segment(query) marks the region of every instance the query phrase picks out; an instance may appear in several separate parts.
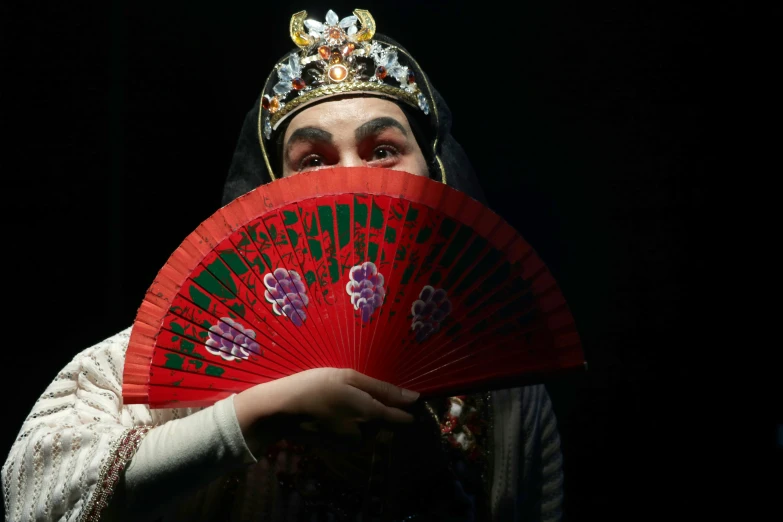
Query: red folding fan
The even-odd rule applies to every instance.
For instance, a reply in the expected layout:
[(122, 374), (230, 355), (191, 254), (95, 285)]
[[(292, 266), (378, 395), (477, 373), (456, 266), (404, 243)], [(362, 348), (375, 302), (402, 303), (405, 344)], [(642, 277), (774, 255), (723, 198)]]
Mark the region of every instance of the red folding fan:
[(524, 239), (498, 215), (465, 194), (426, 178), (392, 170), (362, 167), (325, 169), (300, 174), (255, 189), (217, 211), (183, 241), (159, 272), (141, 304), (131, 334), (123, 375), (123, 401), (161, 407), (206, 405), (255, 385), (316, 367), (353, 368), (367, 375), (432, 396), (540, 382), (547, 376), (584, 366), (583, 352), (574, 320), (552, 274)]

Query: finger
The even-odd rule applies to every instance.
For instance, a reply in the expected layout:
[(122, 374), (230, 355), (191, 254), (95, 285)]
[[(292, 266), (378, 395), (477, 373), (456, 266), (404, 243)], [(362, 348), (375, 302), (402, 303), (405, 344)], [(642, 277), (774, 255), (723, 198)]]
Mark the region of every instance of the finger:
[(412, 414), (394, 406), (388, 406), (373, 397), (370, 393), (353, 386), (347, 386), (345, 389), (346, 395), (346, 402), (351, 404), (351, 408), (358, 421), (363, 422), (378, 420), (393, 423), (411, 423), (415, 420)]
[(401, 409), (384, 405), (377, 401), (375, 401), (380, 409), (380, 414), (376, 417), (391, 423), (413, 423), (414, 419), (413, 415)]
[(373, 378), (354, 370), (346, 369), (343, 373), (343, 378), (346, 383), (359, 389), (369, 394), (375, 399), (388, 406), (405, 406), (409, 405), (417, 400), (419, 396), (417, 392), (398, 387), (390, 383)]

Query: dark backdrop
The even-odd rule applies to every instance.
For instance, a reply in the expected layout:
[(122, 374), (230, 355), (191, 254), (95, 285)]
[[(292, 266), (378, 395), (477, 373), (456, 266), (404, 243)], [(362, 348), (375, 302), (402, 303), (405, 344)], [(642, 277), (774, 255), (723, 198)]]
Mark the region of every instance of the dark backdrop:
[(401, 41), (415, 55), (454, 110), (456, 136), (475, 163), (492, 206), (528, 239), (557, 277), (579, 324), (590, 366), (586, 374), (548, 383), (560, 426), (565, 461), (568, 520), (652, 520), (663, 514), (680, 521), (704, 508), (696, 502), (707, 468), (693, 462), (712, 428), (703, 422), (700, 377), (694, 363), (704, 354), (706, 272), (703, 149), (702, 65), (707, 55), (703, 12), (682, 2), (523, 2), (515, 7), (403, 2), (273, 4), (269, 2), (114, 2), (2, 5), (2, 167), (6, 241), (2, 282), (14, 317), (6, 324), (5, 376), (25, 380), (12, 399), (0, 442), (5, 455), (31, 405), (60, 368), (80, 350), (130, 325), (147, 286), (178, 243), (219, 206), (221, 189), (241, 124), (275, 59), (292, 47), (287, 33), (290, 14), (303, 8), (321, 20), (329, 6), (345, 17), (354, 7), (370, 9), (380, 30)]

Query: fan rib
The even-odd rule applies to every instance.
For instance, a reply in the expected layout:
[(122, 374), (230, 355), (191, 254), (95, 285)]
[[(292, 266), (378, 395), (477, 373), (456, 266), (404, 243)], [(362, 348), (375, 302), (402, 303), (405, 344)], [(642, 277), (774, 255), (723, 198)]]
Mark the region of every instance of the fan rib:
[[(518, 301), (529, 294), (534, 294), (534, 289), (530, 287), (524, 287), (514, 293), (503, 295), (486, 292), (473, 304), (463, 308), (465, 318), (460, 322), (461, 331), (469, 331), (510, 304)], [(430, 338), (434, 346), (430, 346), (429, 356), (435, 356), (444, 348), (448, 349), (451, 339), (444, 329), (438, 334)], [(535, 309), (534, 303), (523, 309), (515, 308), (517, 316), (521, 316)], [(411, 365), (414, 361), (403, 361), (406, 367)], [(510, 280), (515, 281), (518, 277), (511, 276)], [(493, 298), (493, 302), (487, 304), (486, 302)], [(510, 286), (506, 284), (504, 291)], [(443, 340), (441, 344), (434, 343)], [(481, 335), (477, 333), (471, 335)]]
[[(179, 295), (172, 308), (171, 314), (188, 320), (189, 318), (178, 313), (176, 309), (180, 304), (190, 306), (200, 311), (211, 319), (210, 324), (218, 325), (221, 323), (226, 323), (221, 317), (230, 317), (231, 311), (221, 303), (215, 305), (215, 312), (223, 311), (216, 314), (207, 310), (183, 295)], [(280, 346), (291, 359), (286, 358), (282, 353), (275, 352), (275, 355), (286, 361), (288, 364), (293, 365), (289, 368), (293, 371), (301, 371), (307, 369), (296, 362), (299, 360), (291, 353), (285, 345), (281, 344), (268, 335), (268, 333), (259, 328), (258, 330), (265, 340), (263, 345), (267, 350), (271, 350), (275, 346)], [(222, 338), (226, 337), (216, 332), (214, 332)], [(257, 342), (263, 340), (256, 337)]]
[[(449, 247), (457, 243), (451, 242), (457, 235), (466, 230), (473, 230), (467, 225), (463, 225), (464, 228), (455, 228), (452, 236), (444, 241), (452, 244), (443, 246), (437, 256), (428, 267), (422, 266), (421, 270), (413, 276), (413, 284), (417, 283), (421, 285), (420, 279), (424, 276), (428, 286), (431, 281), (434, 271), (438, 268), (445, 270), (452, 268), (457, 259), (471, 246), (476, 237), (474, 233), (470, 236), (453, 256), (453, 261), (447, 264), (443, 264), (443, 259), (449, 252)], [(397, 334), (394, 343), (401, 342), (400, 336), (404, 335), (404, 331), (400, 328)], [(407, 322), (413, 320), (413, 314), (408, 314), (404, 316), (400, 314)], [(423, 351), (419, 350), (419, 352), (411, 355), (411, 357), (404, 359), (411, 362), (416, 355), (421, 355)], [(445, 290), (447, 286), (441, 286)], [(397, 377), (398, 373), (392, 373)]]
[[(301, 214), (301, 207), (305, 204), (304, 200), (298, 206), (289, 206), (285, 209), (296, 217), (295, 222), (291, 224), (293, 228), (285, 227), (291, 246), (292, 258), (296, 264), (299, 271), (303, 275), (305, 284), (307, 281), (307, 275), (313, 264), (308, 241)], [(328, 366), (336, 366), (336, 338), (332, 325), (327, 329), (321, 302), (323, 296), (317, 277), (313, 277), (313, 282), (317, 292), (313, 292), (311, 301), (315, 312), (310, 312), (313, 321), (309, 326), (318, 336), (328, 354), (325, 361)], [(304, 244), (307, 244), (307, 248), (303, 247), (299, 249), (293, 246), (295, 237)], [(332, 337), (328, 336), (331, 331)], [(301, 296), (297, 289), (297, 293)]]
[[(394, 216), (393, 200), (387, 196), (381, 196), (375, 195), (371, 197), (372, 210), (376, 205), (376, 201), (380, 202), (377, 206), (381, 210), (383, 217), (382, 225), (379, 235), (378, 246), (375, 259), (368, 259), (372, 262), (377, 261), (376, 265), (380, 274), (390, 274), (389, 268), (393, 265), (393, 261), (396, 254), (396, 245), (393, 247), (394, 251), (390, 256), (386, 256), (387, 248), (388, 235), (389, 230), (388, 226), (392, 219), (390, 216)], [(378, 315), (372, 319), (369, 327), (367, 328), (368, 332), (364, 336), (364, 327), (362, 330), (363, 335), (360, 341), (360, 351), (361, 351), (357, 368), (365, 374), (367, 371), (367, 365), (371, 355), (372, 344), (374, 340), (380, 320), (381, 316), (388, 307), (384, 307), (385, 295), (378, 311)], [(386, 285), (384, 285), (384, 293)]]
[[(245, 387), (324, 364), (359, 369), (372, 376), (431, 395), (540, 381), (547, 376), (584, 368), (581, 340), (572, 313), (553, 275), (528, 243), (500, 216), (463, 193), (424, 177), (383, 169), (358, 167), (325, 169), (308, 172), (254, 189), (217, 211), (185, 238), (158, 273), (137, 310), (123, 370), (123, 399), (127, 404), (147, 403), (154, 407), (206, 405)], [(227, 334), (212, 331), (222, 355), (206, 356), (213, 375), (207, 375), (191, 361), (180, 368), (166, 367), (167, 355), (188, 359), (180, 340), (186, 338), (194, 353), (206, 354), (209, 325), (221, 325), (224, 317), (235, 317), (228, 304), (242, 305), (263, 356), (251, 355), (240, 364), (228, 359)], [(294, 285), (299, 302), (307, 296), (309, 304), (288, 311), (301, 322), (301, 328), (263, 305), (258, 291), (265, 288), (260, 268), (267, 265), (279, 288), (282, 280), (274, 268), (306, 276), (304, 292)], [(373, 262), (384, 277), (385, 298), (369, 317), (350, 302), (345, 290), (349, 269), (367, 261)], [(435, 331), (418, 341), (411, 324), (415, 317), (410, 307), (424, 284), (447, 292), (451, 311)], [(269, 263), (263, 256), (262, 246), (249, 230), (253, 222), (269, 234), (272, 223), (280, 229), (284, 242), (271, 241)], [(207, 274), (225, 298), (223, 302), (195, 280), (195, 273)], [(211, 296), (208, 310), (188, 295), (189, 287)], [(241, 275), (217, 252), (222, 248), (236, 259)], [(188, 336), (168, 326), (173, 321), (188, 321)], [(177, 306), (192, 307), (193, 319), (177, 312)], [(429, 237), (419, 237), (425, 227), (433, 228)], [(324, 253), (317, 260), (311, 245)], [(256, 252), (262, 264), (253, 264)], [(420, 214), (408, 222), (413, 210)]]
[[(456, 226), (452, 231), (444, 230), (450, 226), (446, 224), (445, 216), (430, 208), (427, 213), (435, 216), (437, 220), (429, 237), (423, 245), (412, 252), (411, 257), (420, 254), (422, 259), (415, 267), (405, 285), (398, 287), (398, 295), (406, 296), (410, 299), (417, 299), (413, 296), (418, 294), (414, 286), (420, 279), (423, 273), (430, 274), (432, 268), (445, 252), (447, 243), (451, 240), (458, 229)], [(391, 345), (398, 345), (401, 337), (408, 331), (407, 323), (410, 319), (407, 314), (401, 312), (387, 328), (391, 337)], [(386, 359), (389, 358), (391, 351), (388, 351)], [(405, 359), (412, 356), (410, 353)]]
[[(315, 319), (311, 317), (310, 323), (303, 319), (304, 331), (310, 334), (310, 341), (312, 346), (319, 351), (322, 358), (320, 366), (329, 365), (332, 359), (324, 352), (326, 344), (320, 334), (320, 329), (316, 329), (319, 332), (320, 342), (315, 336), (312, 330), (312, 326)], [(281, 230), (287, 230), (282, 219), (279, 214), (280, 210), (275, 210), (262, 220), (270, 238), (272, 238), (271, 231), (271, 226), (279, 226)], [(295, 252), (289, 252), (281, 253), (280, 244), (276, 239), (272, 239), (271, 243), (271, 247), (277, 255), (275, 259), (285, 260), (287, 256), (290, 259), (296, 259)], [(279, 279), (275, 273), (277, 268), (282, 268), (290, 275), (290, 271), (283, 266), (275, 267), (269, 267), (273, 278), (280, 284), (283, 279)], [(267, 220), (274, 220), (274, 223), (268, 223)], [(301, 294), (297, 291), (297, 295), (301, 298)], [(290, 235), (286, 234), (290, 242)], [(297, 312), (300, 318), (303, 316)]]
[[(263, 370), (273, 372), (281, 375), (288, 375), (297, 370), (287, 367), (279, 363), (274, 362), (263, 354), (252, 351), (260, 360), (256, 360), (250, 357), (244, 360), (258, 368), (259, 372)], [(158, 343), (156, 353), (160, 350), (172, 353), (183, 353), (180, 348), (170, 345)], [(204, 341), (188, 336), (187, 339), (191, 342), (200, 346), (207, 346)], [(160, 331), (170, 333), (174, 336), (182, 335), (164, 326)], [(221, 355), (223, 360), (210, 362), (211, 365), (223, 365), (228, 358)], [(244, 368), (236, 367), (238, 371), (263, 375), (262, 373), (254, 372)], [(222, 353), (233, 356), (231, 352), (221, 347), (216, 348)], [(193, 358), (198, 361), (198, 356)], [(260, 362), (265, 360), (266, 364)], [(275, 369), (272, 365), (279, 367)], [(287, 371), (279, 371), (282, 369)]]
[[(389, 280), (386, 298), (393, 305), (401, 302), (406, 299), (407, 281), (403, 282), (406, 276), (409, 282), (415, 269), (414, 263), (418, 263), (423, 254), (420, 254), (424, 247), (416, 247), (417, 239), (427, 234), (423, 230), (434, 228), (430, 215), (430, 209), (418, 203), (411, 201), (401, 227), (404, 231), (397, 250), (402, 249), (402, 255), (395, 258)], [(390, 310), (378, 327), (385, 344), (393, 346), (389, 341), (399, 323), (399, 316), (403, 313), (396, 309), (393, 317)], [(367, 368), (374, 374), (389, 376), (383, 371), (387, 367), (386, 359), (395, 355), (397, 347), (393, 349), (380, 353), (373, 364)], [(408, 222), (413, 222), (413, 226), (406, 230), (404, 225)], [(407, 267), (404, 271), (402, 268), (404, 263)], [(433, 235), (430, 231), (430, 241)], [(424, 239), (428, 245), (429, 240)]]
[[(317, 208), (317, 198), (312, 198), (302, 202), (302, 205), (299, 210), (300, 222), (307, 226), (307, 220), (311, 219), (312, 225), (310, 232), (303, 230), (308, 244), (308, 252), (305, 256), (305, 260), (309, 260), (314, 269), (313, 278), (319, 298), (316, 300), (319, 304), (319, 315), (322, 321), (329, 325), (329, 330), (332, 335), (333, 345), (333, 366), (339, 367), (342, 355), (345, 349), (345, 341), (338, 321), (332, 320), (334, 312), (330, 313), (328, 309), (331, 303), (332, 307), (336, 299), (336, 295), (329, 280), (328, 255), (328, 248), (324, 248), (323, 235), (318, 216), (319, 212)], [(313, 251), (314, 246), (320, 253), (319, 259), (314, 257)]]
[[(258, 311), (259, 307), (248, 302), (240, 296), (242, 290), (256, 298), (257, 302), (262, 301), (241, 279), (237, 279), (238, 283), (243, 287), (235, 292), (228, 288), (220, 278), (219, 274), (215, 274), (210, 268), (211, 264), (207, 265), (202, 261), (201, 266), (214, 277), (216, 281), (225, 291), (234, 296), (235, 300), (245, 306), (250, 310), (257, 320), (263, 323), (266, 322), (262, 317), (261, 313), (271, 313), (266, 307), (260, 307), (261, 312)], [(319, 366), (317, 362), (310, 356), (306, 349), (307, 343), (301, 335), (293, 335), (300, 333), (295, 330), (286, 328), (284, 324), (273, 322), (271, 327), (283, 338), (289, 337), (296, 342), (289, 341), (292, 347), (302, 359), (299, 359), (309, 368), (314, 368)], [(230, 268), (220, 256), (214, 253), (214, 261), (219, 261), (226, 270), (231, 272)], [(196, 283), (191, 277), (189, 281)], [(280, 328), (274, 328), (276, 323)], [(248, 271), (252, 274), (252, 269)]]
[[(269, 328), (282, 339), (288, 343), (288, 348), (299, 353), (299, 349), (296, 346), (294, 341), (299, 342), (297, 339), (287, 337), (285, 330), (277, 329), (274, 322), (268, 322), (257, 313), (255, 307), (245, 304), (257, 320), (257, 325), (265, 324), (269, 325)], [(224, 321), (217, 316), (211, 313), (195, 303), (194, 301), (180, 294), (181, 299), (193, 305), (216, 319)], [(201, 266), (214, 277), (216, 282), (229, 294), (234, 295), (209, 269), (202, 264)], [(292, 358), (289, 362), (298, 366), (301, 370), (309, 368), (293, 361), (303, 362), (301, 358), (296, 357), (291, 351), (289, 354)], [(213, 305), (218, 306), (227, 314), (223, 317), (229, 317), (235, 313), (222, 303), (218, 304)], [(191, 278), (190, 277), (188, 280), (191, 285), (201, 289), (205, 292), (210, 291)], [(273, 346), (276, 344), (283, 347), (279, 342), (268, 336), (262, 330), (262, 334), (269, 339)]]

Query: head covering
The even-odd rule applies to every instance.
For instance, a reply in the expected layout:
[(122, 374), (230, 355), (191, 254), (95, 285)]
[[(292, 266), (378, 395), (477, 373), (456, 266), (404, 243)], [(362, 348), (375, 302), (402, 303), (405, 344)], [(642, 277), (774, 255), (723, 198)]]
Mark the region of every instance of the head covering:
[[(467, 194), (486, 204), (484, 195), (472, 166), (462, 148), (451, 135), (452, 115), (445, 101), (432, 85), (428, 77), (406, 49), (389, 37), (375, 33), (375, 22), (367, 11), (355, 10), (354, 15), (340, 20), (333, 11), (328, 11), (325, 23), (304, 19), (306, 12), (293, 14), (290, 25), (291, 38), (299, 48), (283, 56), (276, 64), (258, 98), (245, 118), (224, 187), (222, 201), (224, 205), (246, 192), (280, 177), (281, 165), (276, 151), (278, 140), (293, 115), (316, 103), (341, 96), (376, 96), (390, 99), (402, 107), (409, 120), (430, 168), (431, 177)], [(360, 20), (362, 24), (361, 30), (356, 25)]]

